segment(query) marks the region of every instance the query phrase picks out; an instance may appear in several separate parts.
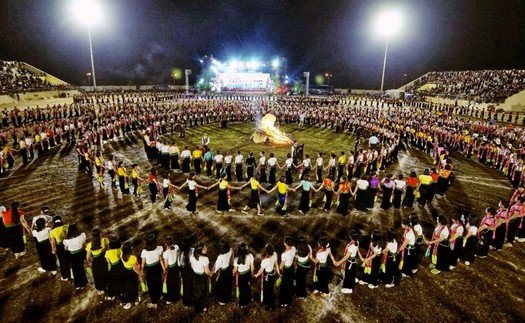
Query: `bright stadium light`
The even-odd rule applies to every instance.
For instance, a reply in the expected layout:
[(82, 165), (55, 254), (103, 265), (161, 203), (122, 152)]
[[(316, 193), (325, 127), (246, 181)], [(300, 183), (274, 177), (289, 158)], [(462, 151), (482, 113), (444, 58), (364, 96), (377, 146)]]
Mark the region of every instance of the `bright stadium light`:
[(381, 93), (383, 93), (384, 85), (384, 78), (385, 74), (389, 39), (394, 35), (399, 32), (401, 25), (401, 15), (399, 11), (395, 10), (391, 10), (385, 12), (380, 15), (377, 21), (377, 30), (379, 34), (385, 37), (385, 48), (383, 65), (381, 83)]
[(279, 66), (279, 61), (278, 59), (274, 59), (272, 62), (272, 66), (275, 68)]
[(100, 21), (102, 16), (102, 12), (98, 2), (94, 0), (77, 0), (75, 3), (75, 8), (76, 14), (78, 19), (88, 27), (88, 32), (90, 52), (90, 56), (92, 72), (93, 87), (93, 91), (96, 91), (96, 81), (94, 61), (92, 41), (91, 30), (92, 25), (96, 24)]

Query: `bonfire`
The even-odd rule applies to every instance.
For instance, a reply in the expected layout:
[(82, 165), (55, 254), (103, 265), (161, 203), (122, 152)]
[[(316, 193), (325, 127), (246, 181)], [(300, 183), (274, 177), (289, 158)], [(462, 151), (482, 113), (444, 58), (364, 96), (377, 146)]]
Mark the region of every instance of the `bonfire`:
[(275, 144), (292, 144), (292, 141), (286, 134), (275, 127), (276, 117), (272, 114), (266, 114), (260, 121), (257, 129), (252, 136), (254, 143), (262, 143), (268, 141)]

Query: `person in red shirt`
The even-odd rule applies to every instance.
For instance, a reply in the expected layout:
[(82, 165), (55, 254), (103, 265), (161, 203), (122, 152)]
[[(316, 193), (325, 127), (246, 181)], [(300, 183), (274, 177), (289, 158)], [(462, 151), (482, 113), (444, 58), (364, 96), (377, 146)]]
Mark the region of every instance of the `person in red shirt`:
[(5, 211), (2, 215), (3, 223), (6, 229), (6, 235), (11, 249), (15, 255), (17, 259), (25, 254), (24, 230), (29, 233), (31, 232), (29, 227), (24, 217), (25, 213), (20, 209), (19, 211), (20, 203), (16, 201), (11, 204), (11, 210)]

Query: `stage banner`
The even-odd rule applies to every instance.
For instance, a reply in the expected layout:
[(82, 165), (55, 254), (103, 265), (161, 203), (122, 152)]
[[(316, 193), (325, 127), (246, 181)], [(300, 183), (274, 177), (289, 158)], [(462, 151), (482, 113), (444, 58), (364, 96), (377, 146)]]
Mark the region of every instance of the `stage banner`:
[(219, 83), (222, 91), (234, 91), (238, 90), (243, 91), (267, 91), (268, 87), (268, 82), (270, 79), (270, 73), (220, 73), (218, 76)]

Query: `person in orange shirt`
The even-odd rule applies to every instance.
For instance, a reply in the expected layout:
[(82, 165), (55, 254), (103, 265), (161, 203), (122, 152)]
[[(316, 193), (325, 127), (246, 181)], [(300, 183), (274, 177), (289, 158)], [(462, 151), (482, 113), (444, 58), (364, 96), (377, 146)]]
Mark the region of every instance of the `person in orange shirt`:
[(6, 231), (6, 235), (11, 249), (17, 259), (25, 254), (24, 232), (31, 233), (30, 229), (24, 217), (25, 213), (21, 209), (19, 211), (20, 203), (16, 201), (11, 204), (11, 210), (8, 210), (2, 213), (3, 224), (4, 224)]

